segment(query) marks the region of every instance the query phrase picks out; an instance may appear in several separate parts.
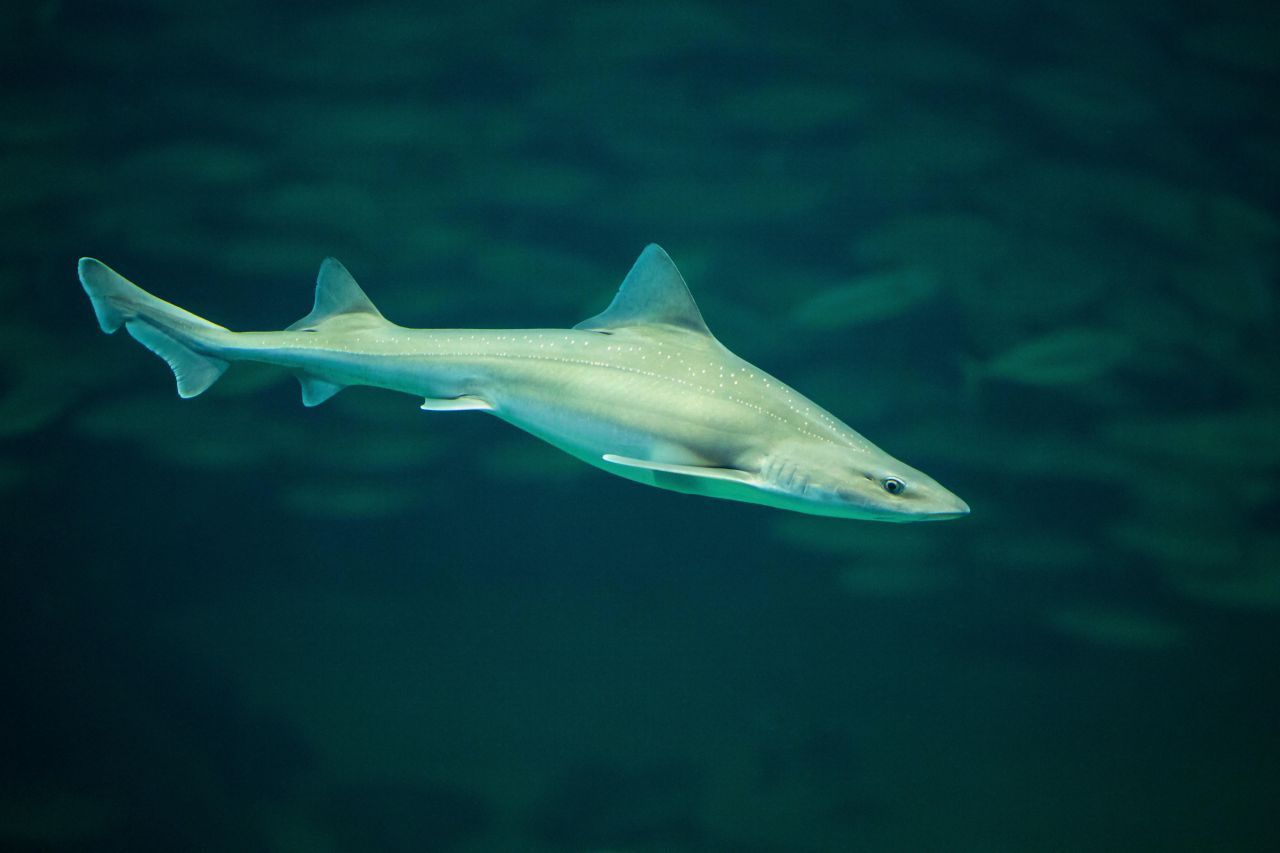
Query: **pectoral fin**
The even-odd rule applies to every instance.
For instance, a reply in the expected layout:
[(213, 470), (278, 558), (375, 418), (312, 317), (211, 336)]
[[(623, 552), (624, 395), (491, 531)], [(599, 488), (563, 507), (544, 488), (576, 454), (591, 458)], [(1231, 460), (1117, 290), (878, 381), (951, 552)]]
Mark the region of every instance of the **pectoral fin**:
[(757, 484), (757, 478), (750, 473), (735, 469), (690, 465), (673, 464), (657, 462), (605, 453), (603, 460), (610, 463), (630, 467), (650, 470), (658, 474), (682, 478), (709, 479), (736, 483), (752, 486)]
[(491, 411), (495, 407), (487, 401), (479, 397), (471, 395), (463, 395), (455, 398), (426, 398), (420, 408), (425, 411), (459, 411), (480, 410)]

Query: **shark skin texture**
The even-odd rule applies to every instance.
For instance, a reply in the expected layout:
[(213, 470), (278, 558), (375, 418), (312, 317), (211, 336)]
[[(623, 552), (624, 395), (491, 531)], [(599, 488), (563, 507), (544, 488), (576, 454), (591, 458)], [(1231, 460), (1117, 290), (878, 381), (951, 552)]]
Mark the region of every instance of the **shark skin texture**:
[(712, 335), (673, 261), (655, 243), (644, 248), (607, 310), (568, 329), (414, 329), (387, 321), (341, 263), (326, 258), (318, 274), (313, 311), (283, 331), (233, 332), (151, 295), (95, 259), (81, 258), (78, 275), (104, 332), (124, 330), (171, 365), (181, 397), (194, 397), (210, 387), (234, 361), (262, 362), (287, 368), (299, 377), (304, 405), (317, 406), (349, 385), (367, 385), (419, 396), (426, 411), (487, 411), (603, 471), (659, 488), (827, 516), (895, 522), (950, 519), (967, 515), (970, 507), (932, 478), (890, 456), (847, 425), (787, 385), (733, 354)]

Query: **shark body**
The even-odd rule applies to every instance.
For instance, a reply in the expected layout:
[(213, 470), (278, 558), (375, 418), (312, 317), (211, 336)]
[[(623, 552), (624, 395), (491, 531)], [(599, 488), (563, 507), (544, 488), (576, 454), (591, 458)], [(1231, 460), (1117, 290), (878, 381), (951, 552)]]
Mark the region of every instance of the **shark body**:
[(304, 404), (316, 406), (349, 385), (368, 385), (421, 396), (426, 411), (485, 410), (607, 472), (661, 488), (829, 516), (890, 521), (938, 520), (966, 515), (969, 506), (928, 476), (896, 460), (806, 397), (730, 352), (710, 333), (676, 266), (659, 246), (646, 247), (606, 311), (569, 329), (443, 330), (405, 328), (386, 320), (340, 263), (328, 258), (320, 268), (313, 311), (283, 332), (233, 332), (150, 295), (95, 259), (81, 259), (78, 272), (104, 332), (121, 327), (171, 365), (182, 397), (201, 394), (235, 361), (265, 362), (293, 370), (301, 381)]

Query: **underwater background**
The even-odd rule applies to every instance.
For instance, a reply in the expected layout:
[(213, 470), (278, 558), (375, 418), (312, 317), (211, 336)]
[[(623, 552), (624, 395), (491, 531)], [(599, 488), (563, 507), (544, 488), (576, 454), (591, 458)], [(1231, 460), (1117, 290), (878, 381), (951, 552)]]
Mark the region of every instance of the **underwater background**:
[[(525, 2), (453, 4), (43, 0), (5, 4), (0, 20), (0, 479), (4, 556), (0, 585), (0, 847), (7, 851), (1247, 851), (1280, 850), (1280, 210), (1280, 14), (1273, 4), (936, 0), (927, 3)], [(78, 256), (97, 256), (155, 294), (234, 329), (279, 329), (309, 311), (318, 261), (340, 257), (389, 319), (415, 327), (565, 327), (602, 309), (644, 244), (668, 249), (720, 340), (966, 498), (972, 517), (935, 525), (884, 525), (818, 518), (644, 488), (588, 467), (489, 416), (423, 414), (412, 397), (356, 388), (308, 410), (287, 374), (238, 365), (205, 396), (179, 401), (168, 368), (125, 336), (103, 337), (74, 274)]]

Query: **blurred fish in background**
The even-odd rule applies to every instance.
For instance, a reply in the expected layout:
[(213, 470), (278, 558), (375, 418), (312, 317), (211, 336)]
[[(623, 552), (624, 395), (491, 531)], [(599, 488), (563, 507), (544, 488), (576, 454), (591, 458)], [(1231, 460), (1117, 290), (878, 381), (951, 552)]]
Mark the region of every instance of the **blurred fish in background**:
[[(1280, 334), (1280, 126), (1271, 102), (1280, 79), (1280, 15), (1266, 4), (974, 3), (737, 4), (724, 2), (482, 3), (432, 10), (395, 0), (368, 4), (39, 0), (0, 10), (0, 481), (7, 569), (0, 573), (0, 846), (7, 850), (470, 851), (1278, 850), (1280, 685)], [(189, 309), (266, 330), (292, 323), (319, 259), (334, 254), (362, 273), (387, 313), (417, 327), (564, 327), (600, 308), (639, 249), (655, 241), (673, 253), (724, 344), (965, 495), (972, 518), (925, 529), (799, 517), (617, 484), (481, 417), (429, 418), (400, 396), (353, 388), (317, 410), (302, 410), (286, 375), (268, 369), (233, 373), (199, 400), (177, 400), (161, 362), (98, 334), (74, 274), (76, 257), (102, 255)]]

